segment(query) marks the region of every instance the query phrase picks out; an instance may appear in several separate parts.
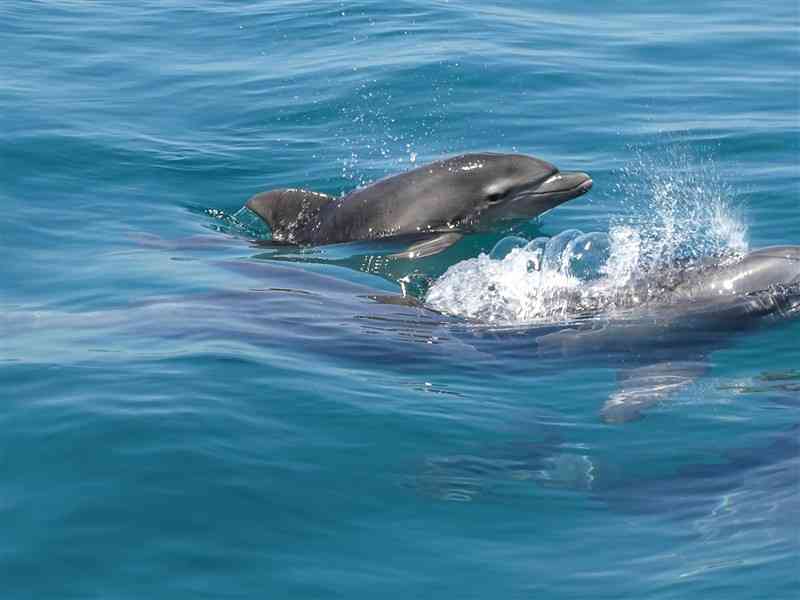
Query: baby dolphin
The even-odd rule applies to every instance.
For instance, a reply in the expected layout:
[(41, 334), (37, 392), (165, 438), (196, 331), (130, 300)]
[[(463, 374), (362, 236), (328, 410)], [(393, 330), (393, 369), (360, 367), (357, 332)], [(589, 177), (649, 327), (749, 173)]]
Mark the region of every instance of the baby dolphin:
[(434, 162), (362, 187), (341, 198), (301, 189), (279, 189), (256, 194), (245, 205), (270, 227), (274, 242), (301, 245), (321, 245), (363, 240), (408, 240), (409, 248), (397, 256), (415, 258), (433, 255), (453, 245), (466, 233), (490, 229), (501, 221), (520, 221), (529, 220), (590, 190), (592, 179), (583, 172), (561, 172), (553, 165), (540, 159), (520, 154), (476, 153), (460, 155)]

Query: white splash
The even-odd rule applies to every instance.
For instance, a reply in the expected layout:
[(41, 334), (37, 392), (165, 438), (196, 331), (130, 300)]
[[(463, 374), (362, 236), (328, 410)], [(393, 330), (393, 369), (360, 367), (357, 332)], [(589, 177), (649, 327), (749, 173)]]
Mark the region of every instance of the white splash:
[(457, 263), (433, 284), (426, 295), (426, 303), (438, 310), (491, 324), (512, 324), (548, 319), (566, 318), (576, 304), (593, 302), (599, 288), (598, 281), (605, 280), (604, 269), (606, 264), (609, 235), (600, 233), (584, 234), (577, 230), (570, 230), (553, 238), (538, 238), (521, 247), (508, 248), (522, 238), (503, 238), (491, 253)]
[(617, 188), (627, 209), (624, 216), (612, 219), (608, 232), (584, 233), (578, 230), (565, 231), (551, 238), (538, 238), (530, 241), (517, 237), (508, 237), (499, 241), (490, 253), (455, 264), (431, 286), (425, 298), (427, 304), (440, 311), (492, 324), (513, 324), (564, 319), (587, 311), (611, 309), (645, 300), (631, 284), (662, 274), (665, 270), (711, 256), (739, 256), (747, 250), (746, 229), (738, 212), (731, 207), (727, 191), (710, 161), (690, 162), (686, 155), (670, 150), (666, 162), (658, 164), (640, 158), (634, 167), (623, 170), (623, 181)]
[(619, 227), (627, 227), (636, 231), (643, 243), (640, 249), (640, 260), (642, 268), (658, 268), (677, 259), (696, 259), (706, 256), (716, 256), (734, 253), (740, 254), (747, 250), (747, 231), (740, 212), (731, 203), (732, 192), (719, 174), (719, 170), (710, 158), (697, 157), (682, 146), (670, 146), (654, 158), (636, 150), (636, 160), (621, 171), (621, 180), (615, 187), (626, 210), (623, 216), (612, 219), (610, 232)]

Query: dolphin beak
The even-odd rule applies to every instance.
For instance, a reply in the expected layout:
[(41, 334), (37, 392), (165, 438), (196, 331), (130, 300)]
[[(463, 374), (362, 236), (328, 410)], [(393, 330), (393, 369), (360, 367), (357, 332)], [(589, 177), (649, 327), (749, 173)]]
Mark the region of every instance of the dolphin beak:
[(581, 172), (560, 172), (555, 174), (540, 184), (533, 193), (538, 194), (546, 194), (549, 196), (563, 196), (562, 202), (584, 194), (592, 187), (592, 180), (588, 174)]
[(518, 205), (521, 209), (525, 205), (524, 213), (531, 218), (542, 214), (547, 211), (587, 192), (592, 186), (592, 181), (588, 174), (581, 172), (558, 172), (531, 189), (521, 198), (522, 202)]

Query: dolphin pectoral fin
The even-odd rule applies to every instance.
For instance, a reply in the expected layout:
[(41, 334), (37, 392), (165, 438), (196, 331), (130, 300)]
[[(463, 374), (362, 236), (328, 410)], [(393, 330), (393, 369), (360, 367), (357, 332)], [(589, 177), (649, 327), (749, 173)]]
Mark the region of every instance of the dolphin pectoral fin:
[(456, 243), (464, 236), (459, 233), (443, 233), (432, 237), (426, 238), (411, 245), (402, 252), (390, 255), (391, 258), (395, 258), (414, 259), (428, 257), (440, 253)]
[(700, 377), (707, 373), (710, 367), (704, 360), (696, 361), (672, 361), (653, 364), (618, 372), (618, 388), (605, 403), (601, 410), (601, 419), (607, 423), (621, 423), (639, 419), (642, 411), (664, 400), (692, 384)]

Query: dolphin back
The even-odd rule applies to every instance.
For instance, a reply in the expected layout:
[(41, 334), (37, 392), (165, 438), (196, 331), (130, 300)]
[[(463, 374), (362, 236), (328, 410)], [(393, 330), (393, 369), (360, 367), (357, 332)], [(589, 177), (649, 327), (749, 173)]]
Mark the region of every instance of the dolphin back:
[(421, 167), (385, 178), (358, 189), (322, 209), (320, 228), (312, 233), (312, 243), (318, 244), (361, 239), (374, 239), (448, 231), (452, 231), (452, 224), (474, 210), (474, 190), (476, 177), (471, 177), (457, 165), (471, 158), (469, 154), (427, 164)]
[(726, 266), (717, 268), (702, 269), (696, 274), (674, 290), (678, 295), (693, 299), (714, 298), (746, 294), (763, 291), (778, 285), (789, 286), (800, 283), (800, 246), (787, 245), (762, 248), (751, 252), (738, 261)]

